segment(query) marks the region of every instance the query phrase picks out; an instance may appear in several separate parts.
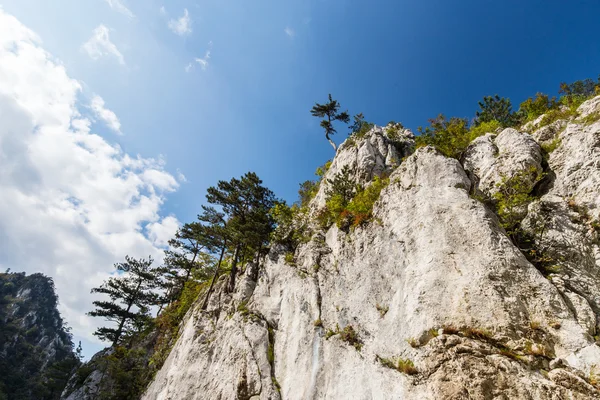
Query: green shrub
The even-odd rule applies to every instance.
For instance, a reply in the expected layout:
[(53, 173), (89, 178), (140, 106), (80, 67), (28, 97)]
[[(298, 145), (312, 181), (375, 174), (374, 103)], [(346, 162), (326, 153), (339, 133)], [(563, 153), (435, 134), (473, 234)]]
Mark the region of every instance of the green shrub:
[(299, 243), (307, 243), (310, 239), (310, 231), (305, 220), (309, 211), (308, 206), (301, 207), (295, 204), (290, 207), (284, 202), (277, 202), (274, 207), (270, 209), (270, 215), (275, 223), (275, 228), (271, 234), (271, 240), (276, 243), (283, 244), (295, 249)]
[(547, 112), (544, 116), (540, 122), (537, 127), (540, 128), (549, 125), (554, 122), (558, 120), (567, 120), (577, 115), (577, 112), (568, 108), (562, 109), (552, 109)]
[(374, 126), (374, 124), (367, 122), (364, 118), (364, 116), (361, 112), (353, 117), (354, 121), (350, 128), (350, 135), (354, 137), (359, 139), (364, 137)]
[(440, 114), (437, 118), (429, 120), (430, 126), (424, 128), (419, 126), (418, 130), (420, 134), (416, 139), (417, 148), (432, 145), (445, 156), (459, 159), (464, 151), (472, 140), (469, 132), (467, 119), (454, 117), (447, 119), (444, 115)]
[(285, 263), (291, 266), (295, 266), (296, 264), (295, 260), (295, 256), (293, 252), (286, 252), (285, 255)]
[(600, 76), (597, 82), (591, 79), (587, 79), (576, 81), (570, 84), (562, 82), (560, 85), (559, 93), (563, 95), (560, 99), (561, 103), (573, 110), (580, 106), (583, 102), (597, 94), (600, 88)]
[[(333, 336), (337, 334), (337, 332), (331, 329), (327, 329), (326, 334), (325, 336), (326, 340)], [(339, 330), (339, 327), (338, 328)]]
[(386, 133), (389, 139), (394, 140), (398, 140), (400, 137), (400, 131), (404, 129), (404, 127), (401, 123), (397, 123), (393, 121), (390, 121), (387, 126), (386, 131)]
[(496, 201), (496, 213), (498, 216), (501, 224), (509, 236), (513, 237), (517, 232), (518, 227), (522, 218), (523, 208), (535, 199), (530, 194), (531, 181), (536, 182), (540, 180), (543, 176), (533, 167), (529, 168), (509, 177), (503, 176), (501, 182), (496, 185), (498, 190), (493, 197)]
[(341, 340), (350, 344), (356, 348), (359, 352), (362, 348), (362, 343), (358, 336), (357, 332), (354, 329), (351, 325), (349, 325), (339, 332), (340, 338)]
[(351, 325), (347, 325), (344, 329), (340, 329), (339, 325), (336, 323), (336, 330), (328, 329), (325, 336), (326, 340), (335, 335), (339, 335), (340, 339), (345, 342), (351, 344), (356, 350), (361, 351), (363, 343), (359, 338), (357, 333)]
[(418, 373), (418, 371), (411, 360), (398, 357), (397, 359), (383, 358), (379, 356), (376, 356), (377, 360), (384, 366), (391, 369), (394, 369), (402, 373), (409, 375), (413, 375)]
[(469, 131), (470, 141), (471, 141), (480, 136), (482, 136), (488, 133), (495, 133), (497, 129), (501, 128), (502, 126), (500, 122), (496, 120), (490, 120), (492, 121), (482, 122), (476, 126), (472, 126)]
[(372, 212), (375, 202), (379, 199), (381, 191), (389, 184), (389, 178), (381, 178), (376, 176), (370, 185), (363, 189), (359, 189), (354, 197), (348, 204), (345, 210), (352, 215), (352, 226), (356, 227), (368, 221), (372, 216)]
[(590, 114), (585, 117), (580, 119), (580, 122), (586, 125), (590, 125), (600, 120), (600, 112), (596, 112)]
[(554, 138), (551, 142), (544, 144), (541, 145), (542, 150), (546, 153), (548, 154), (552, 153), (555, 149), (559, 147), (562, 141), (559, 137)]
[(245, 316), (249, 314), (250, 312), (247, 305), (247, 301), (241, 301), (237, 307), (237, 312), (238, 312), (243, 316)]
[(549, 110), (558, 108), (559, 104), (556, 99), (556, 97), (549, 98), (549, 96), (545, 94), (541, 93), (537, 93), (535, 98), (529, 98), (520, 104), (520, 108), (519, 112), (524, 118), (526, 122), (531, 121), (544, 114), (548, 112)]
[[(340, 229), (345, 230), (351, 227), (356, 227), (369, 221), (372, 217), (373, 204), (379, 199), (381, 191), (389, 184), (389, 178), (385, 178), (375, 177), (371, 184), (365, 188), (361, 187), (356, 187), (353, 182), (349, 177), (341, 178), (335, 177), (340, 180), (336, 184), (332, 184), (326, 200), (326, 207), (317, 214), (317, 219), (322, 227), (326, 228), (335, 222)], [(344, 170), (340, 175), (345, 175)]]
[(349, 166), (345, 166), (334, 178), (328, 180), (329, 186), (326, 192), (326, 207), (317, 216), (318, 221), (322, 227), (328, 227), (334, 222), (336, 222), (351, 200), (354, 196), (355, 186), (354, 182), (351, 176), (351, 171)]
[(301, 206), (307, 206), (313, 198), (317, 195), (319, 188), (319, 182), (310, 180), (308, 180), (302, 183), (301, 182), (298, 192), (299, 198), (299, 202)]

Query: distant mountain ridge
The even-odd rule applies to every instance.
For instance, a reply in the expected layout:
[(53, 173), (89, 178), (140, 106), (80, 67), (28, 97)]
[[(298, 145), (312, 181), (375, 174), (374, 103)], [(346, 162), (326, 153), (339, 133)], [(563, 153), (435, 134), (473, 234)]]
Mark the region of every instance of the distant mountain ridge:
[(26, 400), (30, 399), (43, 400), (58, 399), (73, 369), (79, 365), (79, 359), (74, 351), (72, 337), (64, 323), (57, 308), (58, 300), (52, 279), (40, 273), (28, 275), (24, 273), (0, 273), (0, 400)]

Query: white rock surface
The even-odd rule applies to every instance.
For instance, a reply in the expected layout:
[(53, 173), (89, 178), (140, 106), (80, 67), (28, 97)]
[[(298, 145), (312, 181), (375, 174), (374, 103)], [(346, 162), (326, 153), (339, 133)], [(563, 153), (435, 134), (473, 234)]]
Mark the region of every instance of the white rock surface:
[[(564, 123), (564, 130), (557, 132), (552, 140), (556, 140), (560, 144), (548, 157), (549, 171), (552, 182), (546, 194), (538, 201), (530, 205), (528, 215), (523, 224), (525, 228), (533, 237), (538, 248), (544, 250), (544, 255), (552, 264), (550, 279), (560, 292), (575, 318), (591, 339), (600, 333), (599, 317), (600, 313), (600, 123), (582, 124), (578, 118)], [(588, 371), (594, 365), (600, 365), (596, 353), (598, 345), (589, 345), (567, 358), (571, 365)], [(588, 115), (600, 111), (600, 96), (583, 103), (579, 109), (580, 115)]]
[[(284, 263), (284, 249), (274, 248), (261, 266), (256, 285), (247, 271), (238, 293), (230, 296), (217, 289), (207, 312), (191, 311), (180, 338), (143, 399), (583, 399), (600, 398), (600, 393), (587, 380), (592, 364), (600, 364), (600, 349), (590, 335), (597, 314), (585, 295), (569, 290), (543, 276), (506, 237), (492, 212), (468, 195), (473, 184), (458, 161), (444, 157), (431, 148), (422, 148), (403, 162), (390, 176), (391, 182), (375, 205), (373, 221), (346, 234), (334, 226), (297, 249), (295, 266)], [(542, 168), (540, 148), (529, 136), (507, 129), (496, 137), (489, 135), (476, 142), (469, 158), (469, 171), (479, 177), (479, 186), (492, 190), (502, 173), (513, 173), (524, 164)], [(374, 174), (393, 168), (387, 160), (392, 151), (380, 134), (374, 133), (356, 147), (342, 145), (326, 176), (331, 177), (345, 165), (356, 166), (356, 180), (370, 180)], [(564, 154), (565, 161), (556, 165), (556, 193), (572, 192), (587, 204), (598, 198), (599, 188), (590, 186), (595, 178), (581, 175), (566, 157), (596, 154), (591, 146), (593, 133), (568, 127), (564, 134), (582, 135), (578, 148)], [(411, 376), (383, 366), (379, 359), (396, 357), (412, 360), (418, 372)], [(336, 334), (326, 339), (326, 332), (351, 327), (357, 332), (360, 350)], [(597, 265), (589, 264), (585, 279), (591, 289), (600, 282)], [(594, 163), (583, 159), (578, 166), (592, 171)], [(565, 135), (559, 151), (567, 151), (570, 141)], [(579, 183), (557, 182), (575, 176)], [(318, 206), (324, 200), (321, 191), (314, 203)], [(570, 282), (571, 276), (561, 278), (563, 283)]]
[(367, 132), (364, 137), (359, 139), (352, 137), (346, 140), (340, 147), (328, 170), (323, 177), (319, 190), (312, 203), (314, 209), (319, 209), (325, 207), (326, 197), (326, 192), (329, 186), (328, 181), (340, 173), (345, 166), (350, 167), (355, 181), (360, 184), (364, 185), (370, 182), (375, 176), (379, 176), (385, 173), (389, 173), (400, 164), (401, 160), (412, 153), (415, 145), (413, 133), (407, 129), (399, 128), (396, 136), (392, 137), (388, 134), (388, 127), (376, 127)]
[(530, 188), (534, 187), (536, 176), (542, 172), (542, 155), (540, 146), (529, 134), (520, 132), (511, 128), (507, 128), (498, 135), (490, 134), (476, 138), (467, 149), (463, 158), (463, 164), (465, 169), (470, 175), (476, 186), (476, 189), (490, 196), (496, 193), (503, 178), (509, 178), (518, 172), (531, 170), (528, 181)]

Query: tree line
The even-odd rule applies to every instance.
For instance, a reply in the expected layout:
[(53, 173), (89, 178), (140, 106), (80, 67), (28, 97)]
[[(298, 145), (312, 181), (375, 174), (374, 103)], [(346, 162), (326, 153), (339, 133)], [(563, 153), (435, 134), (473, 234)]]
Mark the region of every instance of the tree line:
[(207, 205), (202, 207), (202, 213), (197, 216), (197, 220), (183, 225), (169, 242), (162, 265), (157, 266), (151, 257), (138, 259), (126, 256), (124, 262), (115, 264), (115, 274), (91, 292), (105, 295), (105, 299), (92, 302), (96, 308), (89, 312), (90, 316), (103, 318), (112, 324), (98, 328), (94, 334), (114, 347), (120, 346), (131, 347), (133, 338), (154, 321), (150, 311), (157, 307), (159, 313), (178, 301), (191, 280), (207, 285), (201, 307), (205, 310), (216, 282), (223, 273), (229, 273), (226, 289), (231, 292), (235, 289), (236, 279), (241, 271), (239, 266), (251, 261), (258, 262), (267, 251), (270, 235), (274, 228), (275, 223), (270, 211), (278, 201), (272, 191), (266, 187), (255, 173), (249, 172), (239, 178), (234, 178), (229, 181), (219, 181), (216, 187), (209, 187), (206, 194)]
[[(458, 158), (473, 139), (483, 133), (492, 132), (497, 128), (516, 127), (533, 120), (544, 114), (548, 114), (541, 125), (546, 125), (560, 118), (566, 118), (575, 115), (577, 107), (589, 98), (600, 94), (600, 74), (597, 80), (589, 79), (579, 80), (569, 84), (564, 82), (559, 85), (559, 98), (540, 93), (522, 102), (517, 111), (514, 110), (510, 99), (501, 97), (497, 94), (493, 96), (485, 96), (478, 104), (479, 108), (472, 119), (456, 117), (447, 118), (442, 114), (428, 121), (430, 126), (418, 128), (419, 136), (417, 140), (417, 146), (432, 145), (448, 156)], [(325, 136), (336, 152), (338, 148), (331, 138), (337, 131), (334, 126), (334, 122), (350, 123), (350, 116), (348, 111), (340, 112), (340, 103), (329, 94), (328, 101), (322, 104), (316, 103), (311, 110), (311, 114), (316, 117), (321, 118), (320, 125), (325, 131)], [(365, 121), (363, 114), (359, 113), (353, 117), (353, 123), (350, 127), (350, 133), (359, 135), (374, 126)]]

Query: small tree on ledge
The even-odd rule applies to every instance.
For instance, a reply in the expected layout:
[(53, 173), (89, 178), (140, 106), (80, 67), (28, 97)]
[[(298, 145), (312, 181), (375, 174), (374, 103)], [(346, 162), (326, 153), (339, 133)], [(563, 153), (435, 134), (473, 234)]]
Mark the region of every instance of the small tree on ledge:
[(329, 94), (329, 102), (322, 104), (316, 103), (311, 110), (312, 115), (319, 118), (327, 118), (322, 120), (320, 124), (324, 129), (326, 138), (335, 150), (333, 151), (337, 151), (337, 146), (329, 137), (337, 132), (333, 125), (333, 121), (337, 120), (347, 124), (350, 120), (350, 117), (347, 111), (339, 113), (340, 104), (337, 100), (333, 100), (331, 94)]
[(107, 294), (110, 300), (101, 300), (92, 302), (96, 308), (87, 314), (94, 317), (103, 317), (107, 320), (116, 323), (118, 327), (99, 327), (94, 334), (102, 340), (110, 341), (115, 348), (120, 342), (122, 337), (138, 331), (150, 319), (149, 312), (150, 307), (157, 304), (158, 296), (154, 291), (158, 284), (157, 270), (151, 266), (153, 261), (151, 257), (147, 259), (135, 259), (126, 255), (126, 262), (114, 264), (117, 272), (100, 286), (92, 289), (92, 293)]

